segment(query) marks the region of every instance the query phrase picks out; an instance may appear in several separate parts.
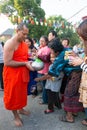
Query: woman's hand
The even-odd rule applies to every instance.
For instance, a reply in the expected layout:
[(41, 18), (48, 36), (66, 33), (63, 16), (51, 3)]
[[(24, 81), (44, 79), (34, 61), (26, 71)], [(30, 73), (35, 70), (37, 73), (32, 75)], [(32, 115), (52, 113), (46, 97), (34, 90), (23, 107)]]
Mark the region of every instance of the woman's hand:
[(81, 64), (84, 62), (82, 58), (78, 57), (74, 57), (71, 62), (70, 65), (77, 66), (81, 65)]

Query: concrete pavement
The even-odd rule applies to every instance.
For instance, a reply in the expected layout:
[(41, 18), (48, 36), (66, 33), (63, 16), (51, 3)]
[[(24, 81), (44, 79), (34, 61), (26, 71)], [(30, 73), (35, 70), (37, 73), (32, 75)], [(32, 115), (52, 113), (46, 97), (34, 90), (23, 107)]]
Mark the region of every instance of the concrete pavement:
[(34, 98), (31, 97), (33, 96), (29, 96), (28, 99), (28, 104), (26, 108), (27, 109), (29, 109), (31, 113), (29, 117), (24, 116), (22, 115), (21, 117), (23, 121), (24, 125), (23, 127), (19, 127), (19, 128), (14, 126), (13, 120), (13, 116), (12, 113), (4, 108), (3, 99), (3, 91), (0, 91), (0, 130), (87, 130), (87, 127), (82, 125), (81, 122), (85, 117), (84, 113), (83, 112), (79, 113), (78, 117), (75, 117), (75, 123), (73, 123), (61, 122), (59, 119), (60, 116), (64, 114), (64, 113), (63, 109), (59, 110), (56, 108), (55, 107), (55, 112), (50, 114), (44, 114), (44, 111), (47, 107), (47, 105), (40, 105), (38, 104), (39, 100), (39, 96), (38, 96)]

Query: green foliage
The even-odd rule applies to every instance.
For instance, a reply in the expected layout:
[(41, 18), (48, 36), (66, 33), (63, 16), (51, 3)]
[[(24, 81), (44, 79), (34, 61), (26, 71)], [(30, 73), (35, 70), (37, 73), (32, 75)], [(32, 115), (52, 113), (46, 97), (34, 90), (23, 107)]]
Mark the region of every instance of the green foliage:
[(33, 38), (37, 38), (39, 40), (42, 35), (48, 35), (49, 29), (49, 27), (47, 26), (41, 26), (40, 24), (38, 25), (37, 25), (33, 24), (35, 25), (30, 24), (28, 25), (29, 27), (29, 36)]
[(5, 13), (7, 13), (11, 15), (15, 12), (20, 16), (23, 17), (27, 15), (34, 17), (40, 18), (40, 17), (44, 18), (45, 14), (44, 10), (40, 8), (41, 0), (3, 0), (3, 1), (0, 5), (0, 12)]
[(41, 0), (33, 0), (40, 6), (41, 4)]
[(10, 15), (14, 12), (16, 11), (14, 7), (14, 1), (12, 0), (8, 1), (10, 0), (3, 0), (0, 4), (0, 11), (1, 13), (5, 13), (6, 15), (6, 13)]

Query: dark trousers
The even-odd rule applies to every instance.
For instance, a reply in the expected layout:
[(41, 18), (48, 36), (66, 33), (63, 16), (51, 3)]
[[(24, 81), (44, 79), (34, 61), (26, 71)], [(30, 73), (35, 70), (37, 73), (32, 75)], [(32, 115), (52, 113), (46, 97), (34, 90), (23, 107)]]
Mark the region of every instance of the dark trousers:
[(45, 88), (46, 80), (43, 81), (43, 85), (42, 98), (44, 103), (48, 103), (48, 99), (47, 92)]
[(65, 73), (64, 75), (61, 86), (60, 91), (61, 94), (64, 94), (65, 89), (67, 82), (68, 77)]
[(0, 78), (1, 88), (4, 89), (3, 82), (3, 69), (4, 63), (0, 63)]
[(53, 110), (54, 109), (54, 105), (60, 109), (61, 109), (61, 105), (58, 92), (52, 92), (52, 91), (47, 89), (48, 101), (48, 109)]
[(86, 120), (87, 118), (87, 108), (84, 108), (86, 116)]

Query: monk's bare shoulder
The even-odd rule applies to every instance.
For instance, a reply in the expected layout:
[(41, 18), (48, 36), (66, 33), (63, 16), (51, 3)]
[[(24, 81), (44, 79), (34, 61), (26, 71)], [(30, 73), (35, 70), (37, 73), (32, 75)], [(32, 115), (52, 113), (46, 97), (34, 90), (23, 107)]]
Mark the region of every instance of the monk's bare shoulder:
[(12, 37), (11, 39), (7, 40), (4, 46), (4, 49), (8, 50), (6, 49), (11, 50), (9, 49), (14, 50), (15, 50), (15, 41)]

